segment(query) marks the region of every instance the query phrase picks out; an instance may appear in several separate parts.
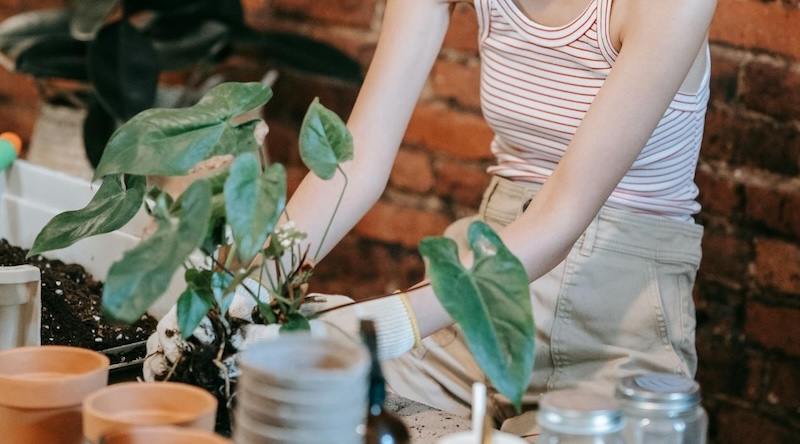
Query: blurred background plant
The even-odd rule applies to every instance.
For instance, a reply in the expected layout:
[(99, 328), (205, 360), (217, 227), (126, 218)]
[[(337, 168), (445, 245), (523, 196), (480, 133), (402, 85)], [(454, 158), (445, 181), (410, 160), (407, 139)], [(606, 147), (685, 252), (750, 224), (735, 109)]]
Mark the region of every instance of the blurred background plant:
[[(276, 69), (287, 68), (358, 82), (361, 77), (360, 65), (333, 46), (294, 33), (254, 31), (245, 23), (241, 0), (66, 0), (64, 8), (29, 11), (12, 16), (0, 24), (0, 64), (10, 71), (28, 74), (35, 79), (41, 97), (45, 102), (87, 110), (82, 129), (87, 158), (96, 168), (108, 140), (117, 127), (141, 111), (154, 107), (184, 107), (192, 105), (211, 87), (226, 80), (214, 72), (214, 68), (233, 54), (248, 54), (266, 61)], [(159, 89), (159, 80), (165, 72), (181, 73), (183, 84), (177, 89)]]

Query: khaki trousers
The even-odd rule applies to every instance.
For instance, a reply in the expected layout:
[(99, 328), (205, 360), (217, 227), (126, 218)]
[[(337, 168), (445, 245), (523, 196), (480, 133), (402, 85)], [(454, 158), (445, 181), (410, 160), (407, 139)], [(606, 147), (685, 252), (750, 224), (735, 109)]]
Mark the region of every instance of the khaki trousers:
[[(525, 437), (537, 434), (533, 413), (542, 392), (571, 387), (580, 387), (612, 394), (616, 381), (626, 376), (650, 372), (666, 372), (693, 377), (696, 370), (695, 329), (696, 324), (692, 290), (701, 256), (702, 226), (689, 222), (681, 222), (629, 213), (604, 207), (581, 236), (563, 262), (530, 285), (533, 314), (537, 329), (535, 365), (528, 390), (523, 399), (523, 410), (532, 412), (518, 416), (508, 400), (495, 391), (473, 359), (457, 326), (442, 330), (423, 340), (421, 346), (400, 358), (383, 363), (390, 389), (400, 395), (455, 414), (469, 416), (472, 382), (484, 381), (489, 389), (489, 410), (502, 429)], [(537, 190), (495, 176), (486, 191), (478, 215), (455, 221), (444, 234), (457, 241), (460, 248), (467, 248), (466, 235), (468, 224), (481, 219), (496, 229), (510, 223), (521, 215)]]

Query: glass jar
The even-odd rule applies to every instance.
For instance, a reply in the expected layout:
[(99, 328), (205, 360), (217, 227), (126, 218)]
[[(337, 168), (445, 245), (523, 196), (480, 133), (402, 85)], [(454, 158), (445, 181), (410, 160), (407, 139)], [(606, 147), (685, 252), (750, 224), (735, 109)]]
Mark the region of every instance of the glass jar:
[(537, 421), (542, 428), (542, 432), (537, 439), (537, 444), (624, 444), (621, 432), (624, 428), (625, 422), (618, 402), (613, 397), (575, 389), (568, 389), (550, 392), (544, 395), (541, 400), (537, 417)]
[(671, 374), (653, 373), (636, 376), (627, 377), (620, 381), (616, 388), (616, 397), (619, 401), (627, 421), (627, 426), (623, 433), (628, 444), (706, 444), (708, 419), (705, 411), (700, 404), (701, 400), (699, 384), (691, 379)]

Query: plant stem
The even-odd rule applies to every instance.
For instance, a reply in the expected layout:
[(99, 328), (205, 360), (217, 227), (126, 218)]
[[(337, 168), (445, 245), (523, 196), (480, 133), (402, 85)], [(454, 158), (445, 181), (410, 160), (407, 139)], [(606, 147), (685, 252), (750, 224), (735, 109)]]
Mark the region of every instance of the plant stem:
[(318, 256), (320, 252), (336, 214), (337, 214), (339, 208), (344, 196), (348, 183), (348, 178), (341, 166), (337, 165), (337, 168), (342, 174), (345, 182), (333, 212), (324, 232), (313, 258), (315, 264), (318, 262)]
[(237, 251), (237, 245), (235, 242), (231, 244), (230, 252), (229, 250), (224, 267), (225, 269), (229, 269), (232, 263), (234, 257)]

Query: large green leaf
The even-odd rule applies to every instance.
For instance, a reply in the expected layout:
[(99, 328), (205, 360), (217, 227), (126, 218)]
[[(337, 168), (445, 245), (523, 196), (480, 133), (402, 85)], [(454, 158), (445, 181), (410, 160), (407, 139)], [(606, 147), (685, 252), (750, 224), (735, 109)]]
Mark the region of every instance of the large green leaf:
[(230, 154), (235, 155), (256, 150), (260, 146), (253, 133), (259, 121), (252, 121), (239, 125), (229, 122), (233, 117), (261, 106), (271, 98), (272, 92), (270, 88), (257, 82), (247, 83), (228, 82), (217, 86), (211, 90), (193, 107), (178, 109), (149, 109), (137, 115), (118, 128), (112, 137), (95, 172), (95, 177), (121, 172), (146, 175), (184, 175), (199, 162), (217, 155)]
[(226, 217), (237, 245), (237, 253), (241, 262), (248, 263), (261, 250), (285, 206), (286, 198), (286, 172), (281, 164), (272, 164), (262, 175), (259, 161), (255, 154), (248, 153), (239, 156), (234, 162), (224, 188), (226, 207)]
[(166, 290), (174, 273), (203, 240), (211, 213), (210, 201), (211, 197), (210, 186), (206, 181), (200, 180), (193, 183), (181, 196), (182, 204), (181, 218), (176, 222), (160, 220), (158, 229), (151, 237), (146, 239), (136, 247), (126, 252), (120, 260), (111, 266), (103, 291), (103, 308), (110, 318), (127, 323), (132, 323), (138, 320), (146, 311)]
[(125, 20), (120, 20), (103, 27), (89, 45), (88, 64), (89, 76), (99, 100), (117, 120), (126, 121), (138, 113), (153, 106), (158, 83), (159, 71), (157, 56), (150, 40)]
[(239, 29), (232, 40), (231, 45), (235, 52), (254, 53), (261, 59), (266, 60), (279, 67), (288, 67), (307, 72), (336, 78), (351, 82), (360, 82), (362, 76), (360, 63), (332, 45), (310, 38), (301, 34), (282, 32), (264, 32), (247, 29)]
[(42, 38), (57, 35), (68, 36), (71, 13), (66, 9), (45, 9), (25, 12), (9, 17), (0, 24), (0, 52), (8, 54), (13, 58), (25, 47)]
[(87, 52), (87, 44), (73, 39), (69, 35), (56, 34), (38, 39), (23, 50), (17, 55), (15, 71), (40, 78), (62, 78), (85, 81), (89, 78), (86, 66)]
[(302, 123), (299, 138), (300, 155), (305, 165), (322, 179), (327, 180), (333, 177), (339, 163), (352, 159), (353, 153), (353, 143), (352, 136), (343, 121), (337, 114), (320, 104), (318, 98), (315, 98), (309, 107)]
[(67, 247), (82, 239), (92, 236), (113, 231), (120, 228), (133, 218), (141, 207), (144, 198), (146, 187), (145, 177), (139, 176), (128, 176), (122, 177), (115, 175), (106, 177), (100, 187), (87, 206), (79, 210), (65, 212), (57, 215), (40, 231), (28, 253), (28, 257), (44, 252)]
[[(186, 29), (184, 33), (177, 36), (163, 37), (153, 36), (152, 40), (154, 49), (158, 55), (158, 62), (161, 70), (176, 70), (190, 68), (196, 66), (198, 62), (212, 56), (223, 48), (228, 39), (229, 29), (224, 23), (214, 20), (206, 20), (192, 24), (191, 29)], [(160, 20), (151, 26), (172, 27), (181, 26), (186, 17), (180, 16), (170, 16), (169, 19)]]
[(477, 362), (500, 393), (508, 397), (519, 410), (521, 406), (521, 398), (527, 387), (533, 368), (535, 340), (535, 329), (532, 313), (527, 275), (520, 261), (509, 252), (495, 232), (483, 222), (473, 222), (468, 229), (468, 241), (474, 256), (474, 262), (470, 269), (464, 268), (460, 260), (456, 243), (450, 239), (439, 237), (429, 237), (422, 240), (419, 249), (426, 261), (431, 284), (438, 299), (451, 316), (462, 328), (468, 345)]

